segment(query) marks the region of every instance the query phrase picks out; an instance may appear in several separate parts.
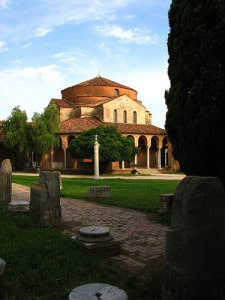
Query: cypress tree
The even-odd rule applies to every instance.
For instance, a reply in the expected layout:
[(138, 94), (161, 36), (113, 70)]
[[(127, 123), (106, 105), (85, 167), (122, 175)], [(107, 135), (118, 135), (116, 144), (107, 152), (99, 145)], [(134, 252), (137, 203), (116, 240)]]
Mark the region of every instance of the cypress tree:
[(181, 169), (186, 175), (211, 176), (218, 176), (225, 184), (225, 66), (225, 0), (173, 0), (169, 12), (169, 18), (170, 32), (168, 38), (168, 45), (169, 61), (168, 73), (171, 84), (170, 89), (165, 92), (166, 105), (168, 109), (166, 117), (166, 122), (165, 126), (170, 140), (172, 144), (175, 158), (179, 161)]

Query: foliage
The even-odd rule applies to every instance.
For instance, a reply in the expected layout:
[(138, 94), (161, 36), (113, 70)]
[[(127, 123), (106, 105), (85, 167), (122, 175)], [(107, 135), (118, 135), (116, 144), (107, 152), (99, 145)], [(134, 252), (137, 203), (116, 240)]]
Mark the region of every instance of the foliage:
[(225, 33), (225, 2), (221, 0), (191, 1), (186, 0), (173, 0), (169, 12), (169, 19), (170, 31), (168, 39), (169, 65), (168, 72), (171, 84), (169, 91), (166, 91), (165, 96), (168, 109), (166, 120), (166, 128), (169, 138), (172, 143), (175, 158), (179, 161), (182, 171), (188, 175), (213, 176), (218, 176), (222, 179), (225, 179), (225, 162), (223, 158), (225, 143), (225, 124), (224, 120), (225, 114), (225, 103), (224, 99), (225, 91), (225, 58), (224, 54), (225, 44), (225, 39), (221, 38)]
[[(140, 180), (124, 179), (104, 179), (94, 180), (90, 178), (62, 178), (62, 185), (61, 196), (64, 197), (78, 199), (82, 199), (87, 200), (88, 192), (88, 187), (96, 185), (106, 185), (110, 186), (111, 194), (111, 198), (107, 200), (107, 205), (115, 205), (121, 207), (134, 209), (149, 212), (156, 213), (160, 209), (162, 205), (159, 200), (159, 195), (163, 193), (174, 193), (176, 188), (180, 181), (178, 180), (154, 180), (144, 179)], [(23, 184), (31, 187), (31, 183), (38, 181), (36, 176), (29, 176), (13, 175), (12, 180), (16, 183)], [(98, 203), (106, 204), (105, 200), (97, 200)]]
[(115, 126), (101, 126), (82, 132), (78, 138), (74, 139), (70, 142), (69, 149), (72, 157), (77, 158), (89, 158), (93, 159), (94, 155), (94, 146), (95, 138), (96, 134), (100, 145), (99, 148), (99, 158), (100, 162), (109, 162), (125, 160), (128, 161), (133, 161), (136, 154), (139, 150), (135, 147), (133, 139), (124, 137), (118, 132)]
[(57, 136), (56, 138), (55, 132), (56, 134), (59, 130), (60, 122), (59, 116), (59, 112), (57, 108), (54, 104), (50, 104), (44, 111), (42, 114), (35, 113), (32, 119), (33, 123), (33, 128), (34, 134), (33, 138), (34, 144), (34, 151), (39, 154), (43, 155), (48, 153), (51, 151), (52, 147), (56, 147), (55, 148), (59, 147), (59, 140)]
[(27, 123), (27, 116), (25, 111), (22, 111), (18, 106), (13, 108), (11, 115), (3, 122), (2, 127), (3, 132), (6, 134), (6, 138), (3, 142), (3, 145), (8, 149), (13, 149), (20, 152), (21, 153), (23, 153), (29, 150), (31, 146), (32, 129), (31, 124)]
[(2, 124), (1, 129), (4, 134), (6, 138), (2, 141), (5, 148), (9, 150), (9, 156), (11, 151), (12, 155), (11, 160), (14, 169), (15, 165), (19, 166), (19, 165), (23, 167), (28, 158), (30, 152), (32, 148), (32, 143), (33, 129), (31, 124), (27, 122), (27, 116), (25, 111), (22, 111), (18, 106), (13, 108), (11, 114)]

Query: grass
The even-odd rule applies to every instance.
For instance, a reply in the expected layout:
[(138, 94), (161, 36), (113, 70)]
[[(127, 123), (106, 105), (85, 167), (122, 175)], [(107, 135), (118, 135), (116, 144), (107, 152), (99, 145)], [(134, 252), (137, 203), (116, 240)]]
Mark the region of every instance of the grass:
[[(161, 289), (161, 267), (160, 263), (146, 267), (144, 270), (138, 271), (127, 270), (110, 258), (103, 258), (84, 253), (74, 246), (70, 238), (56, 229), (35, 227), (30, 225), (28, 216), (8, 212), (4, 205), (0, 205), (0, 238), (2, 242), (0, 244), (0, 257), (7, 261), (7, 266), (4, 283), (9, 295), (9, 300), (61, 300), (68, 299), (69, 294), (72, 289), (80, 285), (93, 282), (109, 283), (118, 286), (126, 291), (130, 300), (135, 300), (160, 299)], [(88, 178), (63, 178), (62, 181), (63, 188), (61, 192), (61, 196), (88, 201), (87, 196), (88, 187), (92, 185), (110, 185), (112, 196), (110, 200), (99, 201), (101, 204), (114, 205), (136, 209), (154, 213), (160, 208), (159, 194), (164, 193), (173, 193), (179, 181), (153, 180), (105, 179), (95, 180)], [(34, 182), (38, 182), (38, 176), (27, 176), (13, 175), (13, 182), (30, 186)]]
[[(159, 200), (159, 194), (166, 193), (174, 193), (175, 190), (180, 181), (178, 180), (153, 180), (143, 179), (139, 180), (119, 179), (104, 179), (94, 180), (90, 178), (62, 178), (62, 185), (61, 196), (76, 199), (80, 199), (87, 200), (88, 194), (88, 187), (96, 185), (106, 185), (110, 186), (111, 192), (111, 199), (105, 200), (98, 200), (97, 202), (102, 204), (113, 205), (121, 207), (134, 209), (147, 212), (156, 213), (162, 206)], [(34, 182), (38, 182), (38, 177), (27, 176), (13, 175), (13, 182), (29, 186)]]
[(78, 249), (74, 247), (69, 237), (54, 229), (34, 227), (30, 226), (28, 216), (15, 214), (7, 212), (5, 207), (0, 205), (0, 237), (1, 241), (0, 248), (1, 257), (7, 262), (6, 274), (4, 279), (5, 287), (9, 294), (10, 299), (20, 300), (43, 299), (60, 299), (58, 300), (68, 299), (69, 292), (75, 287), (88, 282), (112, 282), (115, 284), (117, 280), (121, 281), (119, 270), (113, 266), (107, 261), (97, 257), (85, 254)]

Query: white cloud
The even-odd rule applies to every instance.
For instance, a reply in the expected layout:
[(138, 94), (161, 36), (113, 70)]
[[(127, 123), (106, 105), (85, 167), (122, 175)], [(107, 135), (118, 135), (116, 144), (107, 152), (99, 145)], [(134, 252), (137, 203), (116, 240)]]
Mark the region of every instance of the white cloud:
[(96, 26), (95, 28), (97, 32), (106, 37), (112, 37), (116, 38), (120, 40), (124, 43), (135, 43), (140, 45), (143, 44), (155, 44), (158, 42), (156, 38), (156, 37), (151, 36), (149, 30), (143, 28), (125, 29), (120, 26), (116, 25), (107, 25), (103, 26)]
[(0, 8), (6, 8), (8, 6), (9, 2), (9, 0), (0, 0)]
[(41, 37), (47, 35), (50, 31), (51, 33), (51, 29), (46, 27), (47, 28), (43, 27), (39, 27), (35, 29), (34, 35), (38, 37)]
[(34, 112), (42, 112), (43, 110), (48, 104), (51, 98), (56, 98), (60, 97), (60, 93), (61, 89), (65, 87), (64, 78), (62, 74), (58, 71), (57, 66), (53, 65), (44, 66), (36, 68), (32, 67), (13, 69), (7, 69), (0, 72), (0, 84), (1, 88), (0, 93), (0, 99), (1, 103), (6, 103), (2, 107), (0, 114), (0, 120), (5, 119), (11, 114), (12, 109), (16, 106), (20, 106), (22, 110), (26, 111), (29, 119), (32, 117)]
[(33, 44), (30, 42), (25, 44), (20, 48), (24, 49), (28, 48)]
[(9, 51), (8, 50), (7, 46), (6, 48), (6, 43), (4, 41), (0, 41), (0, 53), (5, 52)]

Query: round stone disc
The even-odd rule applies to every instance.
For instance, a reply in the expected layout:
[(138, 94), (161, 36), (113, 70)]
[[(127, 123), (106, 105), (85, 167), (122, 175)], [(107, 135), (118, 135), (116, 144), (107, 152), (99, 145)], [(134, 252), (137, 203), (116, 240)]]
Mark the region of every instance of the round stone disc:
[(117, 287), (106, 284), (100, 283), (93, 283), (91, 284), (86, 284), (78, 287), (72, 290), (72, 291), (69, 295), (69, 300), (95, 300), (99, 299), (104, 300), (127, 300), (128, 298), (126, 293), (122, 290)]
[(81, 236), (92, 237), (99, 237), (108, 236), (110, 232), (109, 228), (104, 226), (86, 226), (88, 227), (83, 227), (79, 229), (79, 233)]

